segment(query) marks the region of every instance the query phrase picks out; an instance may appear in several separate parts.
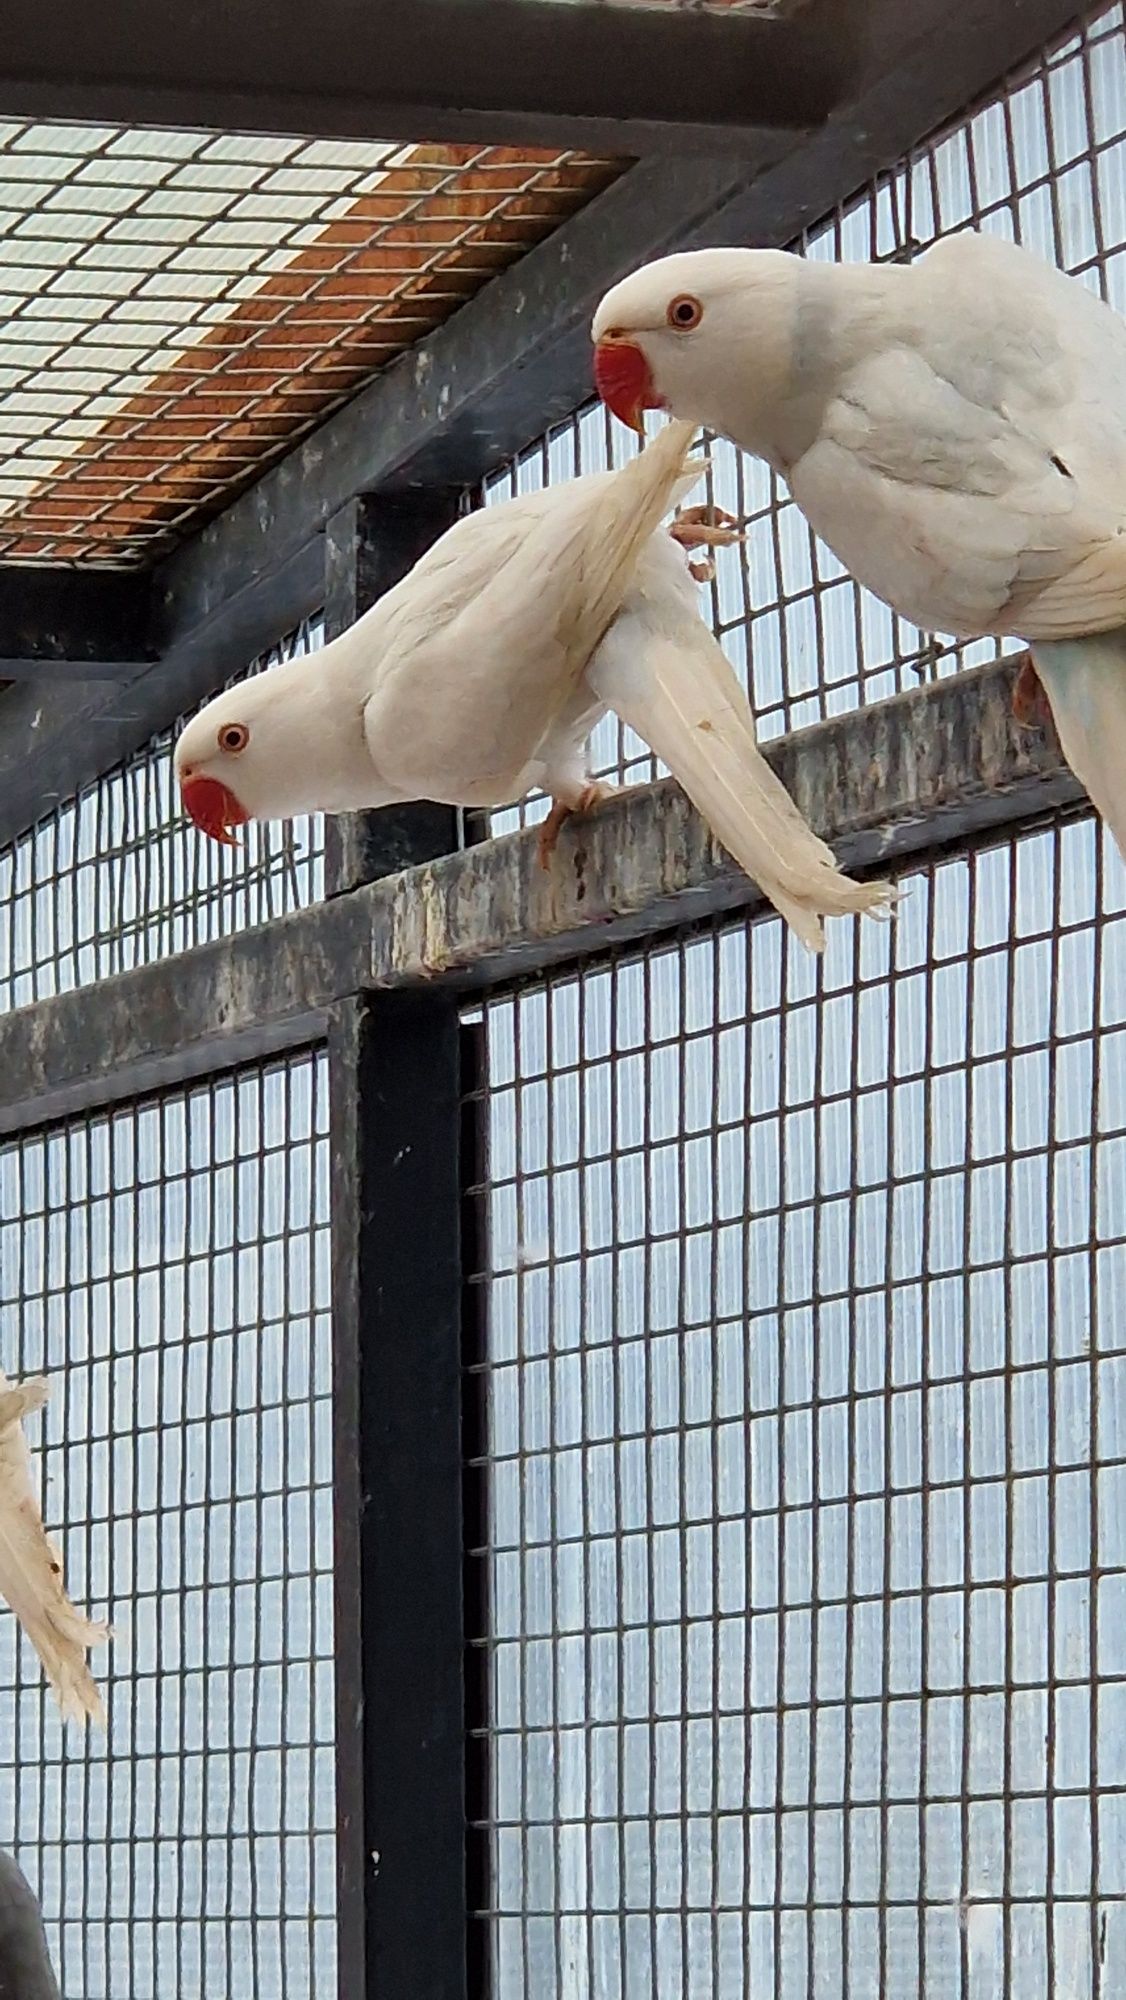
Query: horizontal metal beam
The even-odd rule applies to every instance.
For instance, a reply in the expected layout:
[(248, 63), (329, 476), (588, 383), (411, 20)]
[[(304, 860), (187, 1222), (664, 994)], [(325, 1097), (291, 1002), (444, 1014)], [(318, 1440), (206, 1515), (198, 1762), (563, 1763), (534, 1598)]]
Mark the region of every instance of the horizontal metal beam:
[(15, 658), (0, 658), (0, 683), (33, 682), (45, 688), (78, 682), (85, 683), (129, 681), (137, 677), (138, 667), (136, 660), (113, 660), (91, 661), (68, 659), (45, 660), (41, 658), (23, 656)]
[(853, 0), (816, 0), (790, 18), (525, 0), (318, 0), (314, 33), (303, 0), (275, 0), (249, 7), (226, 0), (182, 0), (173, 9), (136, 0), (5, 0), (0, 38), (0, 112), (27, 117), (305, 134), (324, 138), (578, 147), (627, 155), (665, 146), (742, 144), (753, 127), (805, 128), (820, 121), (836, 99), (851, 59)]
[(135, 675), (153, 656), (150, 639), (151, 578), (145, 574), (104, 569), (7, 564), (0, 567), (0, 679), (37, 678), (41, 673), (45, 681), (96, 675), (107, 678)]
[[(182, 625), (158, 589), (149, 594), (152, 578), (144, 578), (148, 614), (147, 635), (156, 656), (130, 668), (110, 695), (104, 685), (104, 663), (95, 680), (80, 673), (55, 675), (49, 663), (18, 678), (0, 697), (0, 847), (8, 844), (49, 811), (160, 732), (299, 624), (302, 618), (319, 607), (323, 591), (323, 542), (316, 538), (273, 572), (247, 581), (240, 590), (218, 601), (206, 590), (193, 606), (193, 622)], [(0, 569), (0, 631), (5, 630), (3, 608), (13, 569)], [(118, 580), (113, 572), (91, 573), (88, 581), (113, 591)], [(107, 595), (105, 621), (109, 621), (110, 601)]]
[[(762, 909), (761, 893), (716, 845), (675, 784), (668, 782), (625, 790), (563, 833), (550, 875), (539, 868), (534, 830), (483, 845), (369, 885), (263, 927), (0, 1017), (0, 1132), (36, 1123), (316, 1039), (336, 1002), (360, 990), (406, 988), (436, 979), (470, 992), (730, 912)], [(852, 713), (769, 744), (766, 755), (803, 811), (852, 872), (880, 872), (1084, 799), (1055, 742), (1017, 726), (1010, 707), (1017, 664), (1009, 660)]]

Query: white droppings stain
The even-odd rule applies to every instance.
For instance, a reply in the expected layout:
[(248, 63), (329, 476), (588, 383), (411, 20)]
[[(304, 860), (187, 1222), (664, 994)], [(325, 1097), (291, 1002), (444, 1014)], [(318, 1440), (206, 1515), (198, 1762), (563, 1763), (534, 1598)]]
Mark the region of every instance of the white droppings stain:
[(515, 1244), (510, 1253), (510, 1268), (516, 1273), (548, 1263), (550, 1259), (551, 1245), (545, 1240), (521, 1239)]
[(448, 409), (451, 399), (451, 392), (448, 384), (444, 384), (439, 392), (438, 401), (438, 406), (439, 414), (444, 415)]

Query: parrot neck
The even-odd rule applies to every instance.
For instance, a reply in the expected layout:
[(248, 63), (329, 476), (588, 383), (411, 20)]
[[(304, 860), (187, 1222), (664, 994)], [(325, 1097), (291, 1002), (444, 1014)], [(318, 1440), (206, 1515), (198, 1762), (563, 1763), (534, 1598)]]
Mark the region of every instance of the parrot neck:
[(261, 712), (251, 721), (252, 739), (260, 748), (253, 761), (244, 757), (232, 782), (237, 798), (253, 819), (284, 819), (310, 812), (340, 813), (379, 807), (393, 801), (397, 795), (384, 784), (373, 766), (364, 733), (363, 703), (348, 671), (347, 650), (338, 639), (317, 652), (269, 670), (258, 685), (264, 698)]
[(909, 274), (908, 267), (830, 264), (763, 251), (745, 285), (721, 304), (714, 366), (709, 372), (709, 398), (717, 405), (698, 419), (729, 435), (785, 478), (822, 434), (827, 406), (840, 391), (842, 377), (872, 349), (874, 330), (887, 337), (889, 305)]

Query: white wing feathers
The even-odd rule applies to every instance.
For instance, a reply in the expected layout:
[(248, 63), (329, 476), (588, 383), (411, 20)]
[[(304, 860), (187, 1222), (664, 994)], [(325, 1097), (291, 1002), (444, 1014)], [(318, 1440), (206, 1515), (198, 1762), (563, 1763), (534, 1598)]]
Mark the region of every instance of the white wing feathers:
[(1083, 285), (1012, 244), (968, 231), (939, 243), (909, 269), (839, 266), (829, 273), (840, 322), (850, 328), (844, 364), (830, 376), (818, 434), (791, 470), (791, 490), (813, 525), (857, 578), (922, 627), (971, 636), (991, 632), (1048, 639), (1111, 629), (1126, 622), (1126, 325)]
[[(823, 915), (859, 912), (886, 914), (897, 893), (888, 883), (857, 883), (840, 872), (830, 848), (813, 833), (758, 749), (752, 712), (722, 650), (663, 561), (647, 563), (641, 583), (599, 648), (586, 674), (592, 689), (667, 765), (720, 841), (812, 951), (824, 949)], [(684, 574), (671, 542), (665, 546)]]
[[(674, 501), (700, 477), (704, 463), (686, 461), (696, 427), (672, 422), (637, 457), (615, 472), (592, 474), (475, 513), (460, 521), (387, 597), (336, 645), (361, 691), (365, 735), (373, 764), (404, 797), (424, 797), (471, 805), (505, 803), (529, 788), (528, 765), (577, 694), (587, 662), (629, 593), (646, 546)], [(331, 668), (332, 647), (321, 658), (321, 673)]]
[(704, 473), (708, 461), (688, 459), (696, 425), (672, 421), (632, 460), (599, 483), (596, 505), (584, 504), (580, 518), (563, 547), (571, 578), (565, 618), (568, 649), (576, 664), (575, 680), (631, 591), (644, 552), (668, 511)]
[(65, 1715), (79, 1720), (89, 1716), (105, 1727), (105, 1711), (85, 1658), (88, 1649), (110, 1637), (107, 1626), (86, 1620), (66, 1596), (60, 1554), (45, 1531), (32, 1477), (32, 1459), (22, 1428), (23, 1417), (44, 1405), (49, 1394), (47, 1382), (39, 1376), (11, 1385), (0, 1370), (0, 1590), (36, 1650)]

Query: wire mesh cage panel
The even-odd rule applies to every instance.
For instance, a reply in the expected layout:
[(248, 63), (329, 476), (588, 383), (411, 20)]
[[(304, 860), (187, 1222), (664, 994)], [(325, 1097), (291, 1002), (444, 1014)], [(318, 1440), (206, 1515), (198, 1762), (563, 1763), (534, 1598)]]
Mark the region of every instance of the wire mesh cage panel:
[[(1098, 6), (1083, 31), (1021, 72), (1003, 92), (924, 145), (866, 191), (807, 232), (791, 248), (826, 261), (904, 261), (924, 250), (939, 237), (969, 227), (1014, 238), (1103, 293), (1118, 310), (1126, 310), (1126, 33), (1121, 7)], [(716, 579), (699, 601), (751, 695), (760, 735), (767, 738), (916, 685), (922, 679), (995, 657), (995, 641), (955, 645), (922, 633), (854, 584), (828, 548), (814, 537), (777, 476), (723, 439), (708, 440), (712, 471), (698, 493), (747, 520), (747, 545), (717, 551)], [(638, 447), (632, 433), (595, 407), (586, 409), (489, 482), (484, 497), (491, 502), (624, 462)], [(641, 739), (609, 717), (600, 725), (593, 742), (593, 772), (625, 783), (651, 778), (659, 769)], [(547, 806), (540, 801), (493, 816), (498, 832), (541, 817)]]
[(755, 1991), (851, 2000), (1110, 1999), (1126, 1982), (1126, 1385), (1121, 1291), (1126, 1272), (1126, 880), (1087, 820), (1053, 826), (915, 875), (895, 926), (834, 922), (822, 973), (772, 918), (550, 982), (488, 1004), (487, 1179), (486, 1455), (487, 1689), (489, 1925), (498, 2000), (555, 1993), (609, 2000), (738, 2000)]
[[(64, 802), (0, 856), (0, 1008), (15, 1007), (134, 967), (267, 920), (318, 899), (323, 892), (324, 827), (319, 815), (283, 823), (252, 823), (243, 830), (236, 848), (223, 847), (199, 834), (182, 813), (172, 769), (174, 730), (158, 736), (75, 798)], [(316, 616), (253, 664), (252, 673), (317, 649), (323, 642), (323, 621)]]
[(4, 400), (0, 412), (0, 554), (7, 560), (134, 566), (149, 563), (319, 420), (621, 172), (620, 163), (550, 148), (406, 145), (290, 136), (43, 122), (0, 119), (0, 285)]
[(11, 1616), (0, 1619), (0, 1845), (14, 1853), (41, 1898), (65, 2000), (313, 2000), (334, 1985), (334, 1822), (327, 1082), (323, 1057), (309, 1053), (26, 1136), (0, 1149), (0, 1361), (11, 1376), (44, 1372), (53, 1390), (44, 1421), (45, 1518), (61, 1542), (74, 1600), (111, 1619), (116, 1639), (92, 1658), (108, 1704), (108, 1738), (63, 1724)]

